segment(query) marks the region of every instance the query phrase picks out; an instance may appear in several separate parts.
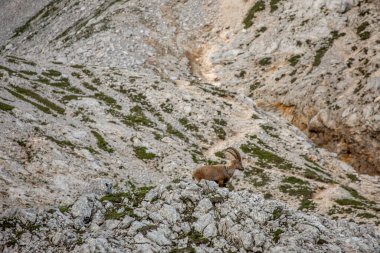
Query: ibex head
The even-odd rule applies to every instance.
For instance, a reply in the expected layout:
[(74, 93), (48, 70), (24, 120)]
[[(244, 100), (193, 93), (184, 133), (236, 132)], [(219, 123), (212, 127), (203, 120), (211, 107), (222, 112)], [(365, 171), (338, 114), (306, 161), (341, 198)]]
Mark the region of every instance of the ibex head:
[(235, 168), (236, 169), (243, 171), (244, 169), (242, 162), (242, 159), (240, 154), (236, 149), (232, 147), (228, 147), (225, 151), (226, 151), (232, 155), (232, 156), (236, 159), (231, 161), (231, 165), (230, 166)]

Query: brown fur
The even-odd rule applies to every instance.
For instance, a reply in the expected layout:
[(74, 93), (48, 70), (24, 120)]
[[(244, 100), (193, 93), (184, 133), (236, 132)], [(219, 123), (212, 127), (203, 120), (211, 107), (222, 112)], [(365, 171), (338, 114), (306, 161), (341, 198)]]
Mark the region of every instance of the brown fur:
[(235, 159), (230, 162), (232, 163), (228, 166), (222, 165), (208, 165), (197, 168), (193, 173), (193, 179), (199, 181), (203, 179), (207, 180), (214, 181), (221, 187), (225, 187), (227, 183), (233, 175), (235, 170), (237, 169), (242, 170), (244, 170), (239, 152), (235, 149), (230, 147), (225, 150), (227, 151), (232, 150), (231, 154), (233, 155)]

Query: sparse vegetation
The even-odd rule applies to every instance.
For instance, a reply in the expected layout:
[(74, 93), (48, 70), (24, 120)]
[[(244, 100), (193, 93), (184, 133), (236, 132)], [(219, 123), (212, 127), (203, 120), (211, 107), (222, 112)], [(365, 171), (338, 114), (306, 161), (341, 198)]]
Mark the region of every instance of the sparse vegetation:
[(118, 105), (116, 100), (109, 96), (104, 94), (105, 93), (99, 92), (94, 95), (94, 97), (106, 103), (109, 106), (120, 110), (123, 108), (119, 105)]
[(270, 3), (270, 11), (271, 13), (276, 11), (278, 8), (278, 4), (283, 0), (271, 0)]
[(320, 65), (322, 59), (326, 53), (332, 45), (334, 41), (335, 40), (345, 35), (344, 33), (340, 33), (340, 35), (337, 31), (333, 31), (331, 32), (331, 36), (316, 52), (316, 54), (314, 58), (313, 66), (316, 67)]
[(268, 174), (264, 172), (264, 170), (260, 168), (250, 166), (248, 171), (247, 168), (244, 173), (246, 177), (252, 178), (251, 181), (253, 186), (258, 187), (262, 187), (268, 184), (269, 181), (270, 183), (270, 178)]
[(301, 55), (295, 55), (291, 57), (288, 59), (288, 60), (291, 66), (296, 66), (299, 61), (301, 57)]
[(367, 21), (363, 22), (360, 26), (359, 24), (359, 27), (357, 27), (357, 34), (360, 38), (361, 40), (365, 40), (369, 38), (370, 36), (370, 32), (364, 30), (369, 26), (369, 22)]
[(282, 233), (284, 233), (284, 231), (280, 229), (278, 229), (274, 231), (273, 234), (273, 240), (276, 244), (278, 242)]
[(94, 130), (91, 131), (91, 132), (95, 137), (97, 140), (97, 144), (98, 148), (99, 148), (109, 153), (113, 153), (115, 151), (111, 148), (110, 148), (108, 144), (101, 134), (100, 134)]
[(187, 118), (180, 118), (179, 121), (187, 130), (193, 131), (197, 132), (199, 130), (196, 124), (191, 124)]
[(139, 106), (133, 106), (135, 107), (131, 108), (130, 113), (129, 115), (123, 117), (122, 120), (123, 123), (128, 126), (134, 126), (134, 127), (139, 125), (142, 126), (151, 127), (155, 126), (155, 122), (154, 124), (149, 118), (148, 119), (145, 115), (142, 108)]
[(142, 160), (151, 160), (155, 158), (157, 156), (153, 153), (147, 152), (147, 148), (145, 147), (134, 147), (133, 149), (136, 157)]
[(244, 28), (246, 29), (252, 26), (253, 24), (253, 23), (252, 19), (255, 18), (255, 14), (258, 12), (265, 10), (265, 2), (262, 0), (258, 0), (248, 12), (244, 20), (243, 19)]
[(167, 126), (167, 130), (166, 128), (167, 133), (168, 133), (177, 137), (181, 139), (186, 141), (187, 143), (188, 139), (183, 133), (176, 129), (170, 124), (168, 122)]
[(9, 105), (2, 102), (0, 102), (0, 110), (5, 111), (12, 111), (14, 108), (14, 106)]
[(359, 180), (357, 176), (354, 174), (347, 174), (346, 176), (353, 182), (355, 182)]
[(270, 65), (272, 63), (271, 61), (271, 57), (266, 57), (264, 58), (260, 60), (259, 59), (259, 64), (262, 66)]
[(243, 152), (248, 154), (252, 156), (252, 157), (256, 157), (258, 158), (258, 162), (257, 164), (261, 167), (267, 168), (271, 168), (274, 166), (284, 170), (288, 170), (292, 168), (293, 167), (291, 163), (283, 158), (280, 157), (273, 153), (269, 151), (267, 151), (261, 148), (255, 144), (248, 142), (248, 144), (242, 144), (240, 147)]

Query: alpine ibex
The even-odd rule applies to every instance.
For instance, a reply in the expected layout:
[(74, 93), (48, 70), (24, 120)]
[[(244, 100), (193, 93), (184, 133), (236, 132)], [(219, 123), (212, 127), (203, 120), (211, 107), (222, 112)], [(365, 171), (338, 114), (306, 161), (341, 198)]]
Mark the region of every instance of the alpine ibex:
[(239, 152), (233, 147), (228, 147), (225, 151), (229, 152), (235, 159), (230, 162), (232, 163), (228, 166), (222, 165), (208, 165), (197, 168), (193, 173), (193, 179), (199, 181), (202, 179), (214, 181), (221, 187), (225, 187), (227, 183), (233, 175), (236, 169), (243, 171), (244, 169), (242, 163), (242, 159)]

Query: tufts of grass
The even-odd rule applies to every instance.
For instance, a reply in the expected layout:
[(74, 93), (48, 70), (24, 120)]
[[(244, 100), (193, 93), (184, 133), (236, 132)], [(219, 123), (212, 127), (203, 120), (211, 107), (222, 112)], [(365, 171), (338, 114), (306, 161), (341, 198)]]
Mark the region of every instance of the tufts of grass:
[(195, 245), (208, 244), (210, 242), (208, 238), (204, 237), (202, 233), (195, 231), (195, 230), (193, 227), (190, 232), (187, 234), (190, 243), (194, 243)]
[(263, 169), (258, 168), (254, 167), (250, 167), (250, 169), (245, 171), (244, 173), (246, 177), (250, 177), (253, 185), (256, 187), (262, 187), (268, 184), (269, 181), (270, 183), (270, 178), (267, 173), (265, 173)]
[(42, 104), (48, 108), (57, 112), (60, 114), (64, 114), (65, 110), (64, 109), (45, 98), (44, 98), (38, 94), (31, 90), (24, 88), (16, 86), (14, 86), (15, 91), (20, 94), (27, 96), (33, 99)]
[(172, 104), (169, 103), (169, 100), (165, 101), (167, 102), (161, 104), (160, 106), (163, 111), (167, 113), (171, 113), (173, 112), (173, 108), (174, 108)]
[(219, 139), (225, 140), (226, 134), (226, 132), (224, 130), (222, 126), (217, 125), (213, 125), (212, 127), (215, 133)]
[(299, 61), (301, 57), (301, 55), (295, 55), (291, 57), (288, 59), (288, 60), (291, 66), (296, 66)]
[(134, 147), (133, 149), (136, 157), (142, 160), (151, 160), (155, 158), (157, 156), (153, 153), (151, 153), (147, 152), (147, 148), (145, 147)]
[(123, 123), (128, 126), (134, 126), (134, 127), (138, 125), (149, 127), (151, 127), (155, 126), (155, 123), (153, 122), (148, 118), (145, 115), (142, 108), (139, 106), (133, 106), (135, 107), (131, 108), (130, 113), (129, 115), (123, 117), (122, 120)]
[(195, 132), (198, 132), (199, 129), (198, 129), (197, 125), (193, 124), (191, 124), (187, 118), (180, 118), (179, 121), (187, 130)]
[(273, 220), (276, 220), (280, 218), (283, 212), (283, 209), (280, 207), (278, 207), (272, 212)]
[(321, 176), (317, 173), (314, 171), (309, 169), (305, 169), (304, 175), (306, 178), (321, 182), (328, 183), (332, 182), (331, 181), (330, 179), (327, 179)]
[(345, 35), (344, 33), (340, 33), (340, 34), (336, 31), (332, 31), (331, 33), (331, 37), (327, 40), (328, 41), (316, 51), (316, 54), (314, 58), (313, 66), (316, 67), (320, 65), (322, 59), (326, 53), (333, 44), (334, 40), (335, 40)]
[(63, 96), (60, 100), (61, 102), (66, 104), (68, 102), (72, 100), (76, 100), (82, 97), (83, 96), (73, 95), (67, 95)]
[(291, 177), (286, 177), (281, 181), (284, 183), (294, 184), (301, 185), (306, 185), (310, 184), (308, 182), (293, 176), (289, 176)]
[(262, 66), (270, 65), (272, 62), (271, 61), (271, 57), (266, 57), (262, 59), (259, 61), (259, 64)]
[(92, 85), (87, 82), (83, 82), (82, 85), (87, 89), (93, 91), (97, 91), (97, 88), (96, 87)]
[(346, 206), (347, 205), (355, 208), (359, 208), (365, 206), (365, 204), (363, 202), (352, 199), (339, 199), (335, 200), (336, 203), (340, 205)]
[(279, 135), (275, 134), (274, 131), (277, 130), (273, 127), (268, 125), (261, 125), (261, 127), (266, 133), (267, 134), (272, 137), (275, 138), (279, 139), (280, 138)]
[(273, 240), (276, 244), (278, 242), (282, 233), (284, 233), (284, 231), (280, 229), (275, 230), (272, 234), (273, 236)]
[(357, 34), (360, 38), (361, 40), (365, 40), (369, 38), (370, 36), (370, 32), (366, 31), (363, 31), (369, 26), (369, 22), (367, 21), (364, 22), (360, 25), (357, 27)]
[(5, 88), (7, 91), (15, 97), (20, 99), (26, 102), (31, 104), (37, 108), (38, 109), (45, 113), (50, 114), (52, 114), (51, 113), (50, 109), (46, 107), (32, 101), (26, 98), (22, 95), (16, 92), (9, 89)]
[(251, 86), (250, 84), (250, 91), (253, 91), (263, 86), (259, 81), (254, 82)]
[(312, 200), (308, 199), (302, 199), (302, 200), (298, 209), (301, 210), (314, 210), (316, 207), (316, 205)]
[(346, 174), (346, 175), (352, 182), (356, 182), (359, 181), (358, 177), (354, 174)]
[(215, 156), (220, 158), (225, 159), (226, 157), (224, 153), (225, 152), (220, 151), (216, 151), (218, 152), (215, 152), (214, 156), (215, 154)]
[(46, 71), (45, 71), (41, 73), (43, 75), (50, 78), (57, 77), (61, 76), (62, 75), (61, 72), (51, 69)]
[(177, 137), (187, 142), (188, 142), (188, 138), (181, 132), (173, 127), (171, 124), (167, 124), (167, 128), (166, 129), (167, 133), (168, 133)]
[(285, 159), (280, 157), (273, 153), (269, 151), (267, 151), (261, 148), (255, 144), (249, 142), (246, 144), (242, 144), (240, 147), (243, 152), (252, 156), (253, 157), (257, 157), (258, 159), (258, 165), (264, 168), (271, 168), (275, 166), (283, 170), (288, 170), (292, 168), (293, 167), (291, 163)]
[(94, 97), (104, 102), (109, 106), (113, 108), (115, 108), (120, 110), (123, 108), (119, 105), (118, 105), (116, 100), (109, 96), (104, 94), (105, 93), (99, 92), (94, 95)]
[(363, 213), (359, 213), (357, 216), (357, 217), (369, 219), (374, 218), (378, 217), (377, 216), (371, 213), (365, 212)]
[(214, 119), (212, 120), (216, 123), (215, 124), (223, 126), (227, 126), (227, 122), (223, 119)]
[(278, 8), (278, 4), (282, 1), (280, 0), (270, 0), (270, 11), (271, 13), (275, 12)]
[(23, 70), (18, 71), (23, 74), (31, 76), (36, 75), (37, 75), (37, 73), (33, 71)]
[(0, 102), (0, 110), (5, 111), (12, 111), (15, 107), (4, 103)]
[(97, 144), (98, 148), (99, 148), (109, 153), (113, 153), (115, 151), (111, 148), (110, 148), (108, 144), (101, 134), (100, 134), (97, 132), (93, 130), (91, 132), (95, 137), (97, 140)]
[(261, 11), (265, 10), (265, 2), (262, 0), (258, 0), (251, 8), (248, 12), (244, 20), (243, 19), (244, 28), (246, 29), (252, 26), (253, 24), (253, 23), (252, 19), (255, 18), (255, 14)]

